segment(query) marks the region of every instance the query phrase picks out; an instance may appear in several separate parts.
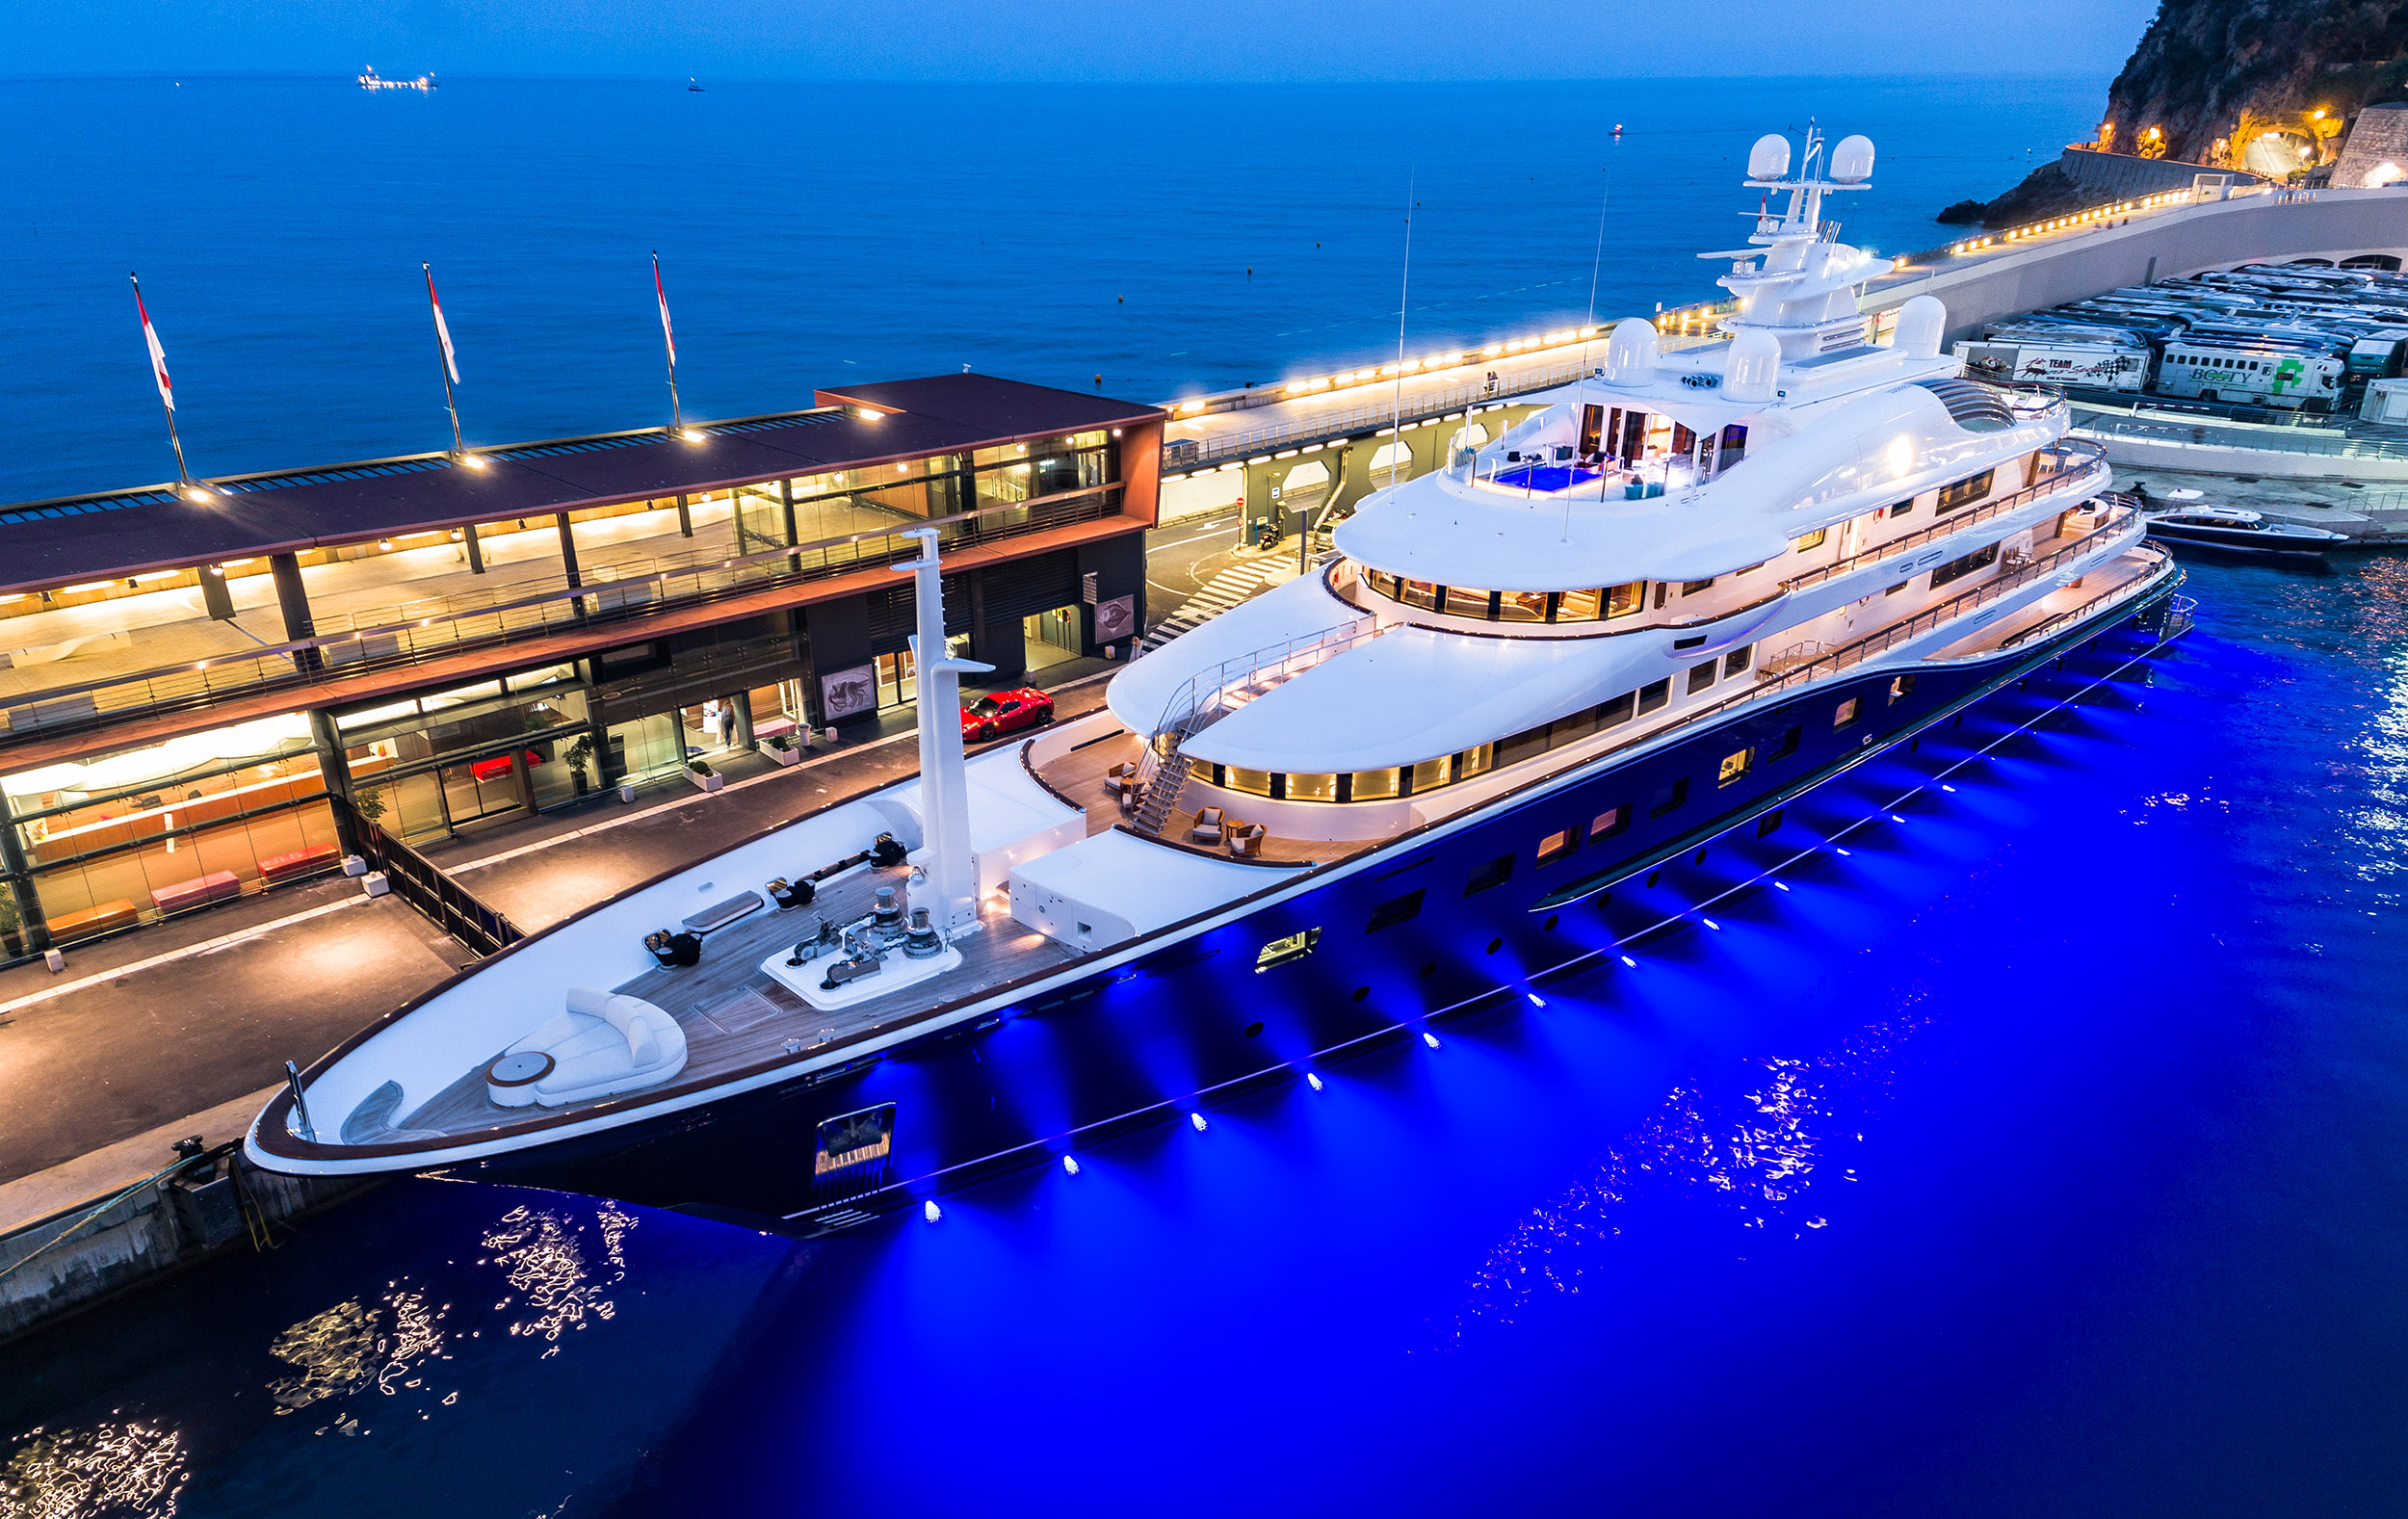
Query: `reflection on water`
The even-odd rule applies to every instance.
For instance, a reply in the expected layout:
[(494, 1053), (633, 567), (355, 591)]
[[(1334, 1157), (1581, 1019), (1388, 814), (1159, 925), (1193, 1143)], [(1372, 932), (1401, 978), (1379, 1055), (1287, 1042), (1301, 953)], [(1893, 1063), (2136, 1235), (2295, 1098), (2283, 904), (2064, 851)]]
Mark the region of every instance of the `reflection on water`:
[[(555, 1355), (562, 1333), (585, 1328), (589, 1322), (608, 1322), (615, 1312), (615, 1304), (601, 1294), (625, 1278), (624, 1237), (636, 1226), (636, 1217), (616, 1203), (602, 1202), (593, 1220), (600, 1231), (608, 1278), (590, 1279), (576, 1237), (584, 1231), (560, 1213), (522, 1206), (508, 1213), (482, 1240), (511, 1289), (523, 1296), (533, 1317), (512, 1320), (507, 1329), (510, 1334), (535, 1336), (553, 1343), (543, 1355)], [(494, 1304), (496, 1313), (510, 1311), (512, 1299), (506, 1297)]]
[(165, 1516), (174, 1514), (178, 1498), (189, 1479), (188, 1461), (179, 1433), (142, 1422), (104, 1422), (85, 1428), (33, 1429), (0, 1473), (0, 1513), (14, 1519), (65, 1519), (85, 1515)]
[[(1834, 1050), (1808, 1058), (1756, 1057), (1746, 1060), (1745, 1088), (1717, 1095), (1709, 1082), (1689, 1082), (1674, 1087), (1660, 1108), (1606, 1154), (1587, 1177), (1537, 1207), (1492, 1251), (1472, 1278), (1447, 1345), (1457, 1346), (1476, 1322), (1506, 1325), (1540, 1292), (1578, 1295), (1584, 1249), (1622, 1233), (1624, 1214), (1643, 1193), (1704, 1201), (1728, 1215), (1740, 1228), (1800, 1237), (1828, 1223), (1807, 1195), (1820, 1170), (1828, 1170), (1833, 1144), (1859, 1142), (1875, 1099), (1895, 1075), (1899, 1048), (1933, 1016), (1914, 1008), (1925, 995), (1920, 986), (1906, 994), (1907, 1008), (1849, 1038)], [(1843, 1165), (1840, 1177), (1854, 1181), (1856, 1169)]]

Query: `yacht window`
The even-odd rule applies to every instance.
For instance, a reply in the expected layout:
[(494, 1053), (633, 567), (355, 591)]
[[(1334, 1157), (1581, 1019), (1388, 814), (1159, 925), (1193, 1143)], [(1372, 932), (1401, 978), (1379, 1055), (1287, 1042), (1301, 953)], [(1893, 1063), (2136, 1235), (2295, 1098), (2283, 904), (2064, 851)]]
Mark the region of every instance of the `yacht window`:
[(1257, 973), (1305, 957), (1316, 949), (1322, 930), (1318, 928), (1311, 929), (1269, 942), (1259, 951), (1256, 968)]
[(1650, 809), (1650, 817), (1661, 817), (1676, 809), (1685, 803), (1688, 796), (1689, 782), (1687, 776), (1675, 780), (1661, 794), (1660, 798)]
[(1844, 729), (1854, 724), (1861, 717), (1862, 697), (1850, 697), (1837, 704), (1833, 721), (1834, 731)]
[(1702, 580), (1684, 582), (1680, 586), (1681, 594), (1685, 597), (1707, 589), (1714, 584), (1713, 577)]
[(1287, 777), (1285, 799), (1316, 801), (1333, 801), (1337, 799), (1337, 776), (1332, 773), (1290, 773)]
[(1614, 806), (1600, 814), (1592, 822), (1589, 828), (1589, 837), (1592, 842), (1618, 834), (1628, 827), (1631, 816), (1631, 806), (1627, 803)]
[(1545, 724), (1508, 736), (1493, 745), (1494, 763), (1499, 766), (1511, 765), (1543, 752), (1549, 747), (1548, 729)]
[(1985, 470), (1978, 474), (1942, 487), (1935, 502), (1935, 514), (1944, 515), (1950, 511), (1972, 504), (1989, 493), (1995, 470)]
[(1894, 518), (1907, 514), (1913, 511), (1915, 503), (1913, 498), (1908, 499), (1892, 505), (1888, 510), (1888, 516)]
[(1734, 578), (1748, 575), (1764, 567), (1764, 562), (1744, 566), (1733, 572)]
[(1782, 821), (1782, 810), (1776, 809), (1764, 815), (1758, 822), (1756, 829), (1756, 836), (1762, 838), (1777, 830)]
[(1902, 592), (1909, 589), (1911, 582), (1901, 582), (1884, 589), (1884, 596), (1893, 596)]
[(1598, 728), (1596, 709), (1588, 708), (1556, 720), (1548, 726), (1548, 746), (1551, 749), (1566, 746), (1593, 734)]
[(1398, 598), (1407, 605), (1426, 610), (1437, 610), (1439, 588), (1433, 583), (1411, 580), (1402, 580)]
[(1399, 795), (1400, 783), (1400, 771), (1395, 768), (1377, 771), (1353, 773), (1350, 793), (1351, 799), (1358, 801), (1392, 799)]
[(1719, 456), (1721, 468), (1726, 469), (1741, 461), (1744, 455), (1749, 428), (1741, 424), (1734, 424), (1725, 427), (1721, 432)]
[(1910, 673), (1894, 677), (1890, 684), (1888, 692), (1889, 700), (1894, 702), (1912, 694), (1916, 677)]
[(1394, 599), (1399, 595), (1400, 578), (1391, 572), (1368, 569), (1364, 573), (1365, 582), (1376, 592)]
[(1456, 780), (1466, 780), (1489, 771), (1494, 765), (1495, 745), (1484, 745), (1476, 748), (1464, 751), (1454, 757), (1456, 765)]
[(1567, 622), (1598, 620), (1603, 593), (1597, 589), (1564, 591), (1558, 594), (1555, 617), (1557, 622)]
[(1636, 693), (1626, 693), (1597, 707), (1597, 726), (1602, 729), (1617, 725), (1630, 720), (1634, 714)]
[(1411, 770), (1412, 791), (1417, 795), (1448, 784), (1453, 780), (1453, 757), (1449, 755), (1418, 763)]
[(1445, 589), (1445, 612), (1449, 615), (1476, 618), (1487, 618), (1491, 616), (1492, 593), (1488, 591), (1451, 587)]
[(1984, 548), (1947, 563), (1931, 571), (1930, 586), (1936, 589), (1995, 563), (1999, 555), (2000, 545), (1994, 542)]
[(1229, 789), (1265, 798), (1271, 797), (1271, 774), (1266, 772), (1230, 767), (1226, 772), (1226, 784)]
[(1802, 553), (1820, 546), (1827, 540), (1828, 529), (1819, 529), (1795, 538), (1793, 545), (1795, 550)]
[(1746, 747), (1725, 756), (1718, 767), (1717, 785), (1726, 785), (1745, 776), (1753, 767), (1754, 751), (1752, 747)]
[(1732, 676), (1745, 672), (1750, 667), (1752, 656), (1752, 643), (1729, 651), (1724, 658), (1724, 676)]
[(1552, 833), (1541, 840), (1536, 848), (1534, 862), (1540, 868), (1576, 851), (1579, 845), (1580, 835), (1576, 829), (1565, 829)]
[(1785, 758), (1796, 752), (1802, 740), (1802, 726), (1793, 725), (1785, 733), (1778, 746), (1767, 758), (1771, 759)]
[(1705, 690), (1714, 683), (1716, 677), (1716, 661), (1709, 660), (1690, 668), (1688, 673), (1687, 692), (1691, 694)]
[(1544, 592), (1500, 592), (1498, 611), (1499, 619), (1508, 622), (1545, 622), (1547, 615), (1546, 608), (1547, 596)]
[(1411, 920), (1418, 916), (1426, 896), (1426, 887), (1379, 904), (1374, 908), (1367, 925), (1366, 932), (1374, 932)]
[(1643, 714), (1657, 710), (1664, 706), (1668, 699), (1670, 683), (1669, 678), (1651, 683), (1638, 691), (1638, 711)]
[(1467, 897), (1505, 883), (1510, 879), (1515, 858), (1509, 853), (1499, 856), (1473, 872), (1466, 881), (1463, 894)]
[(1644, 611), (1647, 582), (1642, 581), (1606, 588), (1607, 600), (1606, 616), (1610, 619)]

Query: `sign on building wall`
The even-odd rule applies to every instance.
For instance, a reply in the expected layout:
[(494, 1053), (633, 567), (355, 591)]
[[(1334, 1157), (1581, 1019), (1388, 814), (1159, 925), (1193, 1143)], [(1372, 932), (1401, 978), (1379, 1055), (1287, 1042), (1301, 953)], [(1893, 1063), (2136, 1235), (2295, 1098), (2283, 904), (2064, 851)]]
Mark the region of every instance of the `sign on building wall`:
[(1116, 642), (1137, 634), (1134, 593), (1121, 596), (1096, 601), (1094, 615), (1094, 640), (1099, 643)]
[(854, 668), (823, 675), (821, 680), (823, 720), (830, 722), (875, 710), (877, 701), (875, 665), (865, 664)]

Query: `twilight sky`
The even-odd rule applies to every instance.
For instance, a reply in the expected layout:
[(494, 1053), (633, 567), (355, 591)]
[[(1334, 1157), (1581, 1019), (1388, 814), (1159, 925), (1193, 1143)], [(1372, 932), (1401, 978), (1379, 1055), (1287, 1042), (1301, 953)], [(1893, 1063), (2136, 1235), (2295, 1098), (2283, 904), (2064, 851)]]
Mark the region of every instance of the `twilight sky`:
[(1086, 82), (1311, 82), (1774, 74), (2113, 73), (2153, 13), (2156, 0), (2019, 0), (2012, 6), (1948, 0), (1900, 5), (1831, 0), (1723, 0), (1678, 8), (1651, 0), (1519, 0), (1507, 6), (1466, 6), (1458, 0), (1391, 0), (1348, 6), (1296, 0), (1229, 0), (1164, 6), (1118, 0), (13, 0), (0, 10), (0, 75), (353, 71), (370, 62), (388, 74), (615, 75)]

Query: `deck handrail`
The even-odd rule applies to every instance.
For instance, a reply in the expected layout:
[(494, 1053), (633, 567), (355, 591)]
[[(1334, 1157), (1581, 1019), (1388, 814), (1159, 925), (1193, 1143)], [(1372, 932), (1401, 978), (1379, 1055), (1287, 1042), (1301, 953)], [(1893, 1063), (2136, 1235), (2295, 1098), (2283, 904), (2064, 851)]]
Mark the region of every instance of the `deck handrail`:
[(1382, 631), (1378, 618), (1369, 614), (1317, 632), (1300, 635), (1234, 657), (1193, 674), (1175, 689), (1149, 739), (1140, 775), (1149, 775), (1162, 757), (1165, 734), (1182, 744), (1230, 711), (1229, 693), (1250, 685), (1267, 672), (1277, 671), (1282, 682), (1376, 636)]
[(2085, 462), (2050, 472), (2024, 488), (1968, 512), (1954, 514), (1922, 530), (1892, 539), (1845, 559), (1782, 581), (1782, 589), (1792, 591), (1807, 589), (2014, 511), (2050, 496), (2077, 491), (2092, 476), (2108, 474), (2103, 448), (2085, 441), (2072, 441), (2049, 451), (2057, 457), (2081, 457)]

